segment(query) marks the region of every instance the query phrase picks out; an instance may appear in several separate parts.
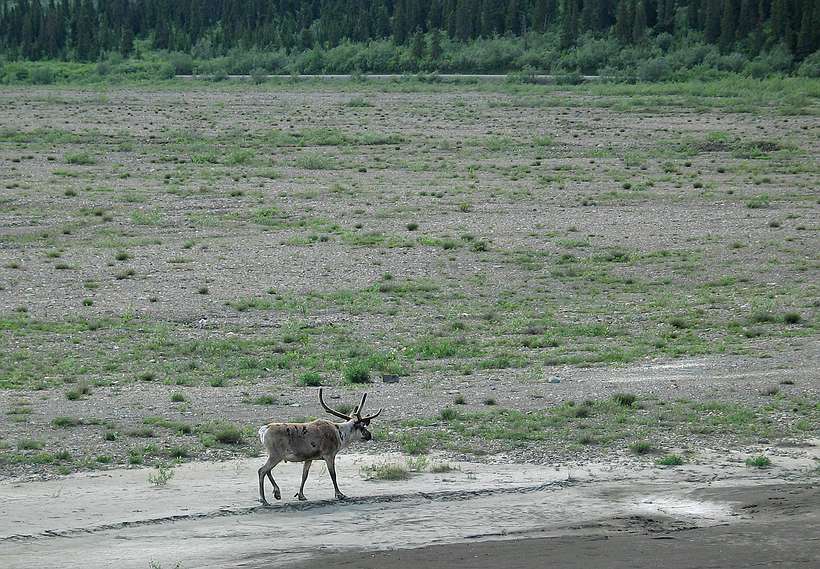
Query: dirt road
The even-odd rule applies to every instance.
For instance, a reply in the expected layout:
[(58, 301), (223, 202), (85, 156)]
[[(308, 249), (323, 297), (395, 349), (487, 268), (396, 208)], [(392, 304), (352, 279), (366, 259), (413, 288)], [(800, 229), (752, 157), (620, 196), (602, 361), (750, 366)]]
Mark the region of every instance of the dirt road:
[(389, 567), (395, 569), (426, 567), (488, 569), (502, 566), (508, 569), (525, 569), (545, 567), (578, 568), (606, 567), (611, 568), (655, 568), (661, 566), (669, 569), (775, 567), (817, 567), (820, 563), (820, 515), (820, 491), (817, 486), (799, 486), (787, 488), (767, 486), (738, 488), (731, 493), (733, 499), (759, 506), (751, 519), (728, 525), (660, 533), (645, 532), (631, 533), (603, 532), (592, 535), (575, 535), (502, 541), (470, 542), (363, 555), (358, 553), (327, 556), (307, 562), (295, 567), (376, 568)]
[[(631, 470), (599, 464), (557, 468), (539, 466), (453, 463), (455, 470), (444, 474), (420, 473), (405, 481), (370, 481), (361, 476), (361, 467), (373, 463), (373, 456), (347, 455), (341, 463), (342, 487), (352, 498), (342, 503), (332, 500), (332, 488), (325, 469), (317, 469), (307, 487), (309, 502), (301, 503), (290, 497), (298, 482), (300, 465), (285, 464), (274, 473), (283, 490), (284, 502), (265, 509), (255, 503), (255, 470), (258, 460), (187, 464), (176, 468), (174, 478), (162, 488), (148, 484), (149, 470), (121, 470), (73, 476), (54, 481), (0, 484), (0, 564), (4, 567), (148, 567), (150, 562), (163, 567), (258, 567), (315, 566), (317, 558), (328, 558), (334, 566), (440, 566), (483, 567), (503, 562), (511, 567), (539, 567), (549, 558), (561, 566), (596, 566), (618, 558), (631, 566), (657, 566), (657, 558), (682, 560), (674, 567), (717, 566), (749, 566), (751, 559), (810, 565), (815, 562), (820, 493), (813, 483), (817, 446), (812, 446), (768, 470), (751, 470), (731, 460), (671, 469), (649, 468)], [(395, 456), (378, 460), (404, 460)]]

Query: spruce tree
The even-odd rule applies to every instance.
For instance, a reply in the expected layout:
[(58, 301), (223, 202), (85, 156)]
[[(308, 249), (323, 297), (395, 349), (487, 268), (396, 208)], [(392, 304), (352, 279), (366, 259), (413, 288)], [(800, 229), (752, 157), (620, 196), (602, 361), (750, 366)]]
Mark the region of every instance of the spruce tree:
[(657, 0), (657, 22), (655, 27), (656, 31), (661, 31), (672, 32), (674, 28), (675, 0)]
[(509, 0), (506, 10), (505, 27), (505, 31), (511, 33), (516, 36), (519, 36), (522, 32), (522, 17), (519, 0)]
[(720, 30), (719, 45), (722, 52), (729, 52), (734, 45), (736, 28), (737, 14), (734, 0), (723, 0), (723, 6), (722, 15), (720, 23)]
[(632, 36), (633, 42), (638, 43), (642, 42), (645, 36), (647, 27), (647, 21), (646, 8), (644, 0), (636, 0), (634, 11), (634, 21), (632, 31)]
[(430, 32), (429, 43), (429, 49), (430, 59), (433, 63), (438, 62), (441, 57), (442, 53), (441, 36), (441, 31), (435, 28)]
[(622, 43), (630, 43), (632, 39), (632, 30), (634, 18), (631, 8), (632, 6), (632, 0), (618, 0), (614, 32), (617, 39)]
[(704, 31), (704, 39), (710, 43), (716, 43), (720, 37), (721, 25), (721, 11), (722, 5), (719, 0), (706, 0), (706, 7)]
[(562, 0), (561, 17), (561, 24), (560, 45), (564, 50), (574, 45), (578, 38), (579, 28), (580, 11), (578, 5), (581, 0)]
[(406, 6), (406, 0), (397, 0), (395, 3), (392, 23), (393, 35), (395, 42), (399, 44), (404, 44), (406, 41), (409, 33)]
[(741, 0), (737, 25), (737, 35), (738, 39), (745, 38), (756, 26), (756, 13), (758, 0)]
[(814, 12), (819, 9), (811, 0), (806, 0), (803, 7), (800, 29), (797, 40), (796, 56), (801, 60), (814, 52), (817, 47), (814, 43), (814, 36), (816, 31), (812, 29), (812, 24), (814, 20)]
[(549, 7), (549, 0), (535, 0), (533, 10), (532, 24), (535, 31), (540, 32), (544, 32), (547, 28), (550, 15), (548, 11)]
[(420, 30), (417, 30), (413, 36), (411, 47), (411, 55), (416, 63), (420, 62), (424, 57), (424, 39), (423, 35)]
[(699, 16), (700, 12), (700, 0), (690, 0), (686, 8), (687, 14), (687, 27), (691, 30), (695, 30), (700, 29), (700, 20)]
[(126, 26), (123, 30), (121, 36), (119, 48), (119, 53), (125, 58), (130, 57), (133, 52), (133, 45), (134, 37), (133, 32), (130, 26)]

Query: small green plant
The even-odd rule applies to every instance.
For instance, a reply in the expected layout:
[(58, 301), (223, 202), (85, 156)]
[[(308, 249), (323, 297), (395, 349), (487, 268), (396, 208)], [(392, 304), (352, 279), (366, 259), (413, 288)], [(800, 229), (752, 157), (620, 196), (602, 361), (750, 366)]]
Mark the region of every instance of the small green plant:
[(148, 427), (139, 427), (134, 429), (129, 430), (126, 434), (130, 437), (141, 438), (151, 438), (155, 436), (154, 430)]
[(418, 229), (419, 225), (420, 224), (413, 222), (411, 222), (407, 224), (406, 227), (408, 231), (415, 231)]
[(458, 418), (459, 414), (457, 410), (450, 408), (445, 408), (441, 411), (440, 416), (441, 420), (446, 421), (452, 421)]
[(298, 382), (300, 385), (313, 387), (322, 386), (322, 379), (321, 375), (317, 372), (313, 371), (307, 371), (300, 375)]
[(269, 395), (261, 395), (252, 400), (253, 404), (260, 405), (272, 405), (276, 403), (276, 397)]
[(96, 164), (96, 160), (91, 154), (83, 152), (84, 153), (75, 153), (66, 155), (65, 159), (67, 164), (78, 165), (91, 165)]
[(759, 456), (750, 457), (745, 460), (745, 464), (749, 467), (760, 468), (766, 468), (772, 465), (771, 460), (767, 456), (763, 455), (757, 455)]
[(668, 454), (656, 460), (656, 464), (666, 466), (681, 466), (684, 462), (683, 458), (676, 454)]
[(393, 463), (385, 463), (385, 464), (365, 466), (361, 468), (361, 472), (364, 478), (368, 480), (398, 481), (402, 480), (406, 480), (410, 478), (410, 472), (405, 465)]
[(783, 317), (784, 323), (789, 324), (797, 324), (802, 321), (802, 317), (799, 313), (795, 312), (786, 312)]
[(459, 405), (465, 405), (466, 403), (465, 397), (462, 395), (457, 395), (454, 399), (454, 404)]
[(361, 384), (370, 382), (370, 366), (364, 361), (354, 361), (347, 364), (343, 370), (343, 379), (345, 383), (352, 384)]
[(460, 469), (450, 464), (446, 463), (435, 463), (430, 467), (430, 472), (436, 474), (447, 473), (455, 471)]
[(767, 193), (751, 198), (748, 202), (747, 200), (746, 206), (751, 209), (756, 209), (765, 208), (769, 207), (770, 203), (770, 199)]
[(73, 417), (63, 416), (59, 416), (52, 420), (52, 426), (59, 428), (63, 428), (74, 427), (82, 424), (82, 422), (79, 418)]
[(67, 450), (61, 450), (57, 452), (54, 455), (55, 460), (62, 461), (67, 461), (72, 459), (71, 455), (69, 451)]
[(429, 453), (430, 444), (430, 440), (429, 436), (411, 433), (402, 433), (399, 437), (399, 442), (403, 451), (404, 452), (411, 455), (420, 455)]
[(175, 392), (171, 394), (170, 398), (171, 402), (176, 402), (174, 403), (183, 402), (186, 400), (184, 395), (180, 392)]
[(428, 458), (424, 456), (417, 456), (413, 458), (408, 458), (406, 461), (406, 466), (409, 471), (417, 473), (423, 472), (427, 469), (429, 462)]
[(139, 373), (137, 377), (140, 381), (149, 382), (156, 380), (156, 374), (152, 371), (146, 370)]
[(483, 400), (483, 404), (487, 406), (495, 406), (497, 403), (495, 399), (493, 398), (486, 398)]
[(599, 442), (592, 433), (586, 432), (582, 432), (576, 439), (577, 443), (585, 446), (597, 444)]
[(189, 451), (186, 447), (178, 445), (174, 445), (169, 448), (167, 452), (168, 456), (174, 459), (180, 459), (188, 457), (190, 455)]
[(89, 395), (91, 392), (90, 386), (86, 383), (81, 381), (73, 388), (66, 393), (66, 398), (72, 401), (81, 399), (84, 395)]
[(630, 450), (634, 453), (640, 455), (647, 454), (653, 451), (654, 449), (653, 445), (648, 441), (643, 440), (641, 441), (637, 441), (630, 445)]
[(233, 424), (221, 422), (212, 423), (201, 428), (202, 432), (212, 437), (214, 441), (223, 444), (229, 444), (233, 445), (242, 443), (244, 438), (240, 429)]
[(624, 407), (630, 407), (634, 405), (637, 400), (637, 395), (630, 393), (617, 393), (612, 396), (612, 400), (617, 404)]
[(21, 439), (17, 444), (18, 450), (40, 450), (44, 448), (45, 444), (44, 442), (34, 439)]
[(174, 476), (173, 470), (164, 464), (160, 464), (155, 471), (148, 476), (148, 482), (156, 487), (165, 486)]

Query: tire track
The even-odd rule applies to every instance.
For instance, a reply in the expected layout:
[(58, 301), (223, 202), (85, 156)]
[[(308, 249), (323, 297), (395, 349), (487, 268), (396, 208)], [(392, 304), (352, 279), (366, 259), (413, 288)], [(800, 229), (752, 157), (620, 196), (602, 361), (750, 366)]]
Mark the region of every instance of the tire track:
[[(0, 537), (0, 542), (24, 542), (57, 537), (68, 538), (108, 531), (186, 521), (191, 521), (231, 516), (240, 516), (259, 513), (273, 514), (316, 510), (329, 507), (350, 506), (365, 506), (382, 503), (389, 504), (419, 500), (445, 502), (464, 501), (489, 496), (521, 494), (560, 490), (564, 488), (589, 483), (573, 480), (546, 482), (538, 485), (469, 490), (460, 490), (429, 492), (417, 492), (405, 494), (388, 494), (365, 497), (349, 498), (342, 501), (332, 499), (304, 502), (284, 503), (280, 505), (258, 505), (245, 507), (221, 509), (208, 512), (175, 515), (138, 520), (117, 522), (85, 527), (50, 530), (29, 534), (17, 534)], [(619, 478), (608, 481), (613, 483), (627, 478)]]

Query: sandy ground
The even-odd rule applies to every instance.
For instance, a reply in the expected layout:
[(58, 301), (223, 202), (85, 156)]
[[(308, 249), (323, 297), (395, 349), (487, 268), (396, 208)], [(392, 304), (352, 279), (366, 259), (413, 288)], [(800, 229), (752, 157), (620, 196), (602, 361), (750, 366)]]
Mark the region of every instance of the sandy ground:
[[(315, 468), (306, 490), (310, 501), (301, 503), (290, 497), (299, 480), (300, 464), (280, 465), (274, 473), (283, 490), (284, 501), (267, 508), (256, 504), (255, 460), (185, 464), (175, 470), (175, 477), (162, 488), (147, 483), (150, 470), (118, 470), (40, 482), (4, 483), (0, 485), (0, 564), (4, 567), (146, 567), (152, 562), (164, 567), (278, 567), (326, 565), (326, 560), (339, 567), (390, 566), (490, 567), (502, 559), (512, 567), (540, 567), (548, 553), (561, 566), (589, 566), (619, 559), (630, 566), (655, 567), (659, 556), (679, 559), (674, 567), (749, 566), (748, 560), (810, 565), (818, 560), (816, 542), (820, 517), (815, 461), (820, 454), (812, 445), (795, 458), (767, 470), (752, 470), (730, 461), (668, 469), (650, 468), (626, 469), (601, 463), (555, 468), (532, 465), (497, 465), (451, 462), (458, 469), (444, 474), (418, 474), (406, 481), (380, 482), (363, 479), (360, 468), (375, 461), (400, 459), (394, 456), (346, 455), (339, 465), (342, 488), (351, 498), (343, 502), (332, 500), (332, 488), (325, 468)], [(712, 550), (721, 554), (710, 562)]]

